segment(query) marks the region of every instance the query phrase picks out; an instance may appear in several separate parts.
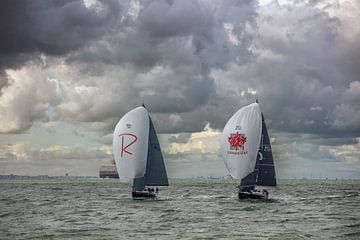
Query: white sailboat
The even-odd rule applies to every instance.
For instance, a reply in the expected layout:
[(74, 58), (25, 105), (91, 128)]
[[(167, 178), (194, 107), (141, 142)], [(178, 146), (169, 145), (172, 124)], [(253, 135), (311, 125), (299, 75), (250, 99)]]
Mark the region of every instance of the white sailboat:
[[(113, 152), (116, 163), (117, 170), (119, 174), (120, 179), (133, 179), (132, 194), (133, 199), (155, 198), (157, 194), (157, 186), (169, 186), (165, 165), (156, 133), (152, 122), (148, 112), (144, 106), (140, 106), (128, 112), (120, 119), (115, 128), (113, 138)], [(156, 186), (156, 191), (151, 187)]]
[(265, 188), (261, 193), (255, 186), (276, 186), (276, 180), (274, 164), (270, 142), (265, 122), (258, 103), (256, 102), (240, 108), (229, 120), (226, 124), (223, 131), (221, 139), (221, 152), (226, 166), (230, 174), (233, 178), (240, 179), (239, 190), (238, 194), (239, 198), (249, 198), (260, 199), (268, 197), (268, 192)]

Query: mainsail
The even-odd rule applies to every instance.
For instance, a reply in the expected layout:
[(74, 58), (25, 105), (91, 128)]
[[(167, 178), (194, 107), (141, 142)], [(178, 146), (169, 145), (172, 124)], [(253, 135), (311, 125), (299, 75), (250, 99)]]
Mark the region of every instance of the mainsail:
[(257, 170), (258, 174), (257, 178), (256, 185), (269, 186), (275, 186), (277, 185), (276, 181), (276, 177), (274, 163), (271, 146), (267, 129), (264, 119), (263, 114), (262, 116), (262, 138), (259, 150), (257, 161)]
[(159, 142), (152, 122), (150, 116), (149, 119), (150, 123), (149, 136), (149, 143), (148, 148), (147, 163), (145, 177), (145, 185), (150, 186), (167, 186), (169, 185), (165, 166)]
[(263, 115), (261, 113), (262, 119), (262, 128), (261, 141), (259, 147), (258, 153), (255, 166), (254, 171), (245, 177), (241, 179), (240, 187), (248, 189), (254, 189), (255, 185), (262, 186), (276, 186), (276, 179), (274, 163), (272, 153), (269, 137)]
[(115, 127), (113, 139), (113, 152), (120, 178), (124, 178), (133, 179), (133, 191), (143, 191), (146, 186), (169, 186), (163, 158), (160, 147), (153, 124), (147, 110), (143, 107), (139, 107), (132, 110), (123, 116)]

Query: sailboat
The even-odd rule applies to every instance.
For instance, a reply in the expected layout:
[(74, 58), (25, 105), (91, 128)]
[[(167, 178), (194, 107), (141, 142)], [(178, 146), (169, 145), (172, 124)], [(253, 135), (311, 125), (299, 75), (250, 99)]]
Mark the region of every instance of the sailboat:
[[(168, 186), (169, 184), (163, 157), (154, 126), (147, 110), (143, 105), (132, 110), (125, 114), (119, 121), (114, 129), (113, 142), (113, 152), (116, 163), (117, 170), (119, 174), (120, 179), (133, 179), (132, 194), (132, 199), (143, 199), (154, 198), (157, 196), (158, 186)], [(154, 191), (154, 186), (156, 186), (156, 191)]]
[[(221, 139), (221, 152), (226, 166), (229, 172), (232, 177), (240, 180), (238, 195), (239, 199), (249, 198), (256, 199), (261, 199), (268, 198), (268, 192), (266, 187), (275, 187), (277, 184), (274, 164), (272, 152), (266, 125), (258, 101), (241, 108), (229, 119), (224, 128)], [(262, 191), (255, 187), (263, 187)]]

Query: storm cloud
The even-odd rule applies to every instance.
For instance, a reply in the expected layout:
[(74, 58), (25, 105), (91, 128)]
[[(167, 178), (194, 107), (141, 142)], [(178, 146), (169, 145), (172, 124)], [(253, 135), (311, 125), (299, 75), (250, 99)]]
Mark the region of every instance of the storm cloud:
[[(209, 1), (203, 0), (193, 1), (151, 0), (141, 1), (76, 1), (51, 1), (36, 0), (32, 1), (2, 1), (0, 11), (0, 130), (1, 134), (24, 133), (37, 123), (65, 122), (84, 126), (100, 135), (98, 141), (108, 145), (111, 140), (111, 132), (121, 116), (131, 109), (145, 102), (158, 132), (176, 134), (167, 138), (167, 144), (183, 144), (191, 142), (192, 133), (203, 131), (207, 128), (221, 130), (231, 115), (240, 107), (258, 98), (269, 127), (280, 145), (283, 134), (291, 137), (286, 138), (289, 144), (300, 138), (322, 154), (326, 150), (318, 146), (337, 146), (339, 151), (341, 146), (357, 146), (360, 133), (360, 28), (357, 22), (360, 17), (360, 5), (356, 2), (311, 1), (302, 3), (297, 1)], [(174, 152), (171, 156), (181, 156)]]
[[(86, 122), (107, 122), (110, 130), (117, 118), (132, 107), (144, 102), (160, 121), (160, 131), (170, 132), (201, 131), (208, 122), (215, 128), (221, 128), (230, 114), (240, 106), (259, 97), (264, 112), (275, 129), (297, 132), (316, 132), (320, 134), (343, 133), (357, 135), (359, 131), (359, 70), (355, 67), (359, 62), (359, 49), (356, 44), (359, 39), (359, 28), (348, 37), (347, 21), (341, 14), (346, 6), (331, 5), (321, 8), (311, 4), (281, 5), (276, 1), (260, 7), (253, 1), (242, 2), (234, 1), (128, 1), (101, 1), (89, 4), (79, 1), (5, 1), (1, 9), (2, 13), (0, 45), (0, 69), (2, 93), (1, 102), (4, 108), (11, 106), (4, 96), (18, 80), (9, 81), (8, 71), (36, 65), (65, 86), (61, 102), (46, 101), (54, 108), (57, 119)], [(13, 113), (23, 123), (9, 128), (3, 127), (2, 132), (20, 132), (30, 127), (33, 121), (43, 120), (44, 110), (39, 118)], [(62, 65), (71, 73), (61, 77), (61, 70), (48, 64)], [(56, 59), (42, 67), (44, 57)], [(28, 84), (37, 86), (36, 80), (28, 79)], [(27, 108), (36, 107), (36, 101)], [(333, 9), (332, 16), (327, 10)], [(13, 102), (22, 100), (15, 98)]]

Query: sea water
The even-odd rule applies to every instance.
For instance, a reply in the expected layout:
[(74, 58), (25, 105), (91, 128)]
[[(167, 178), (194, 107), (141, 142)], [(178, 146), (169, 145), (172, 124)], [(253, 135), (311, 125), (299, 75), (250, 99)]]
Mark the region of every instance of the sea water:
[(170, 180), (171, 186), (160, 188), (159, 198), (155, 200), (132, 201), (130, 183), (122, 183), (118, 180), (104, 179), (61, 179), (57, 180), (0, 180), (0, 239), (169, 239), (360, 239), (360, 180), (280, 180), (277, 188), (270, 191), (270, 200), (237, 200), (236, 180), (208, 180), (202, 179)]

